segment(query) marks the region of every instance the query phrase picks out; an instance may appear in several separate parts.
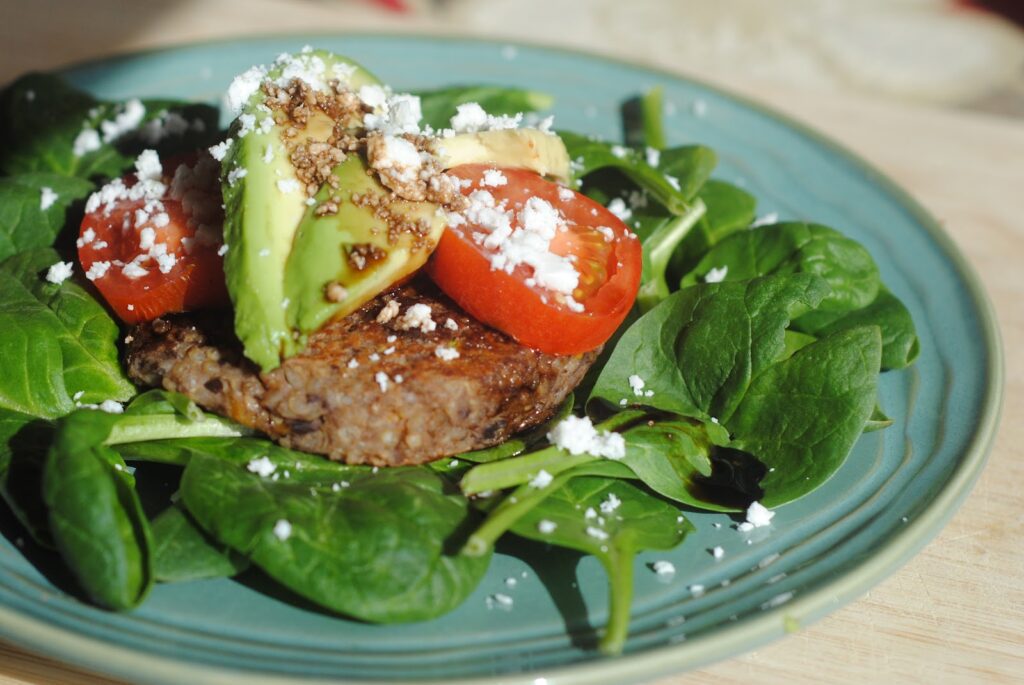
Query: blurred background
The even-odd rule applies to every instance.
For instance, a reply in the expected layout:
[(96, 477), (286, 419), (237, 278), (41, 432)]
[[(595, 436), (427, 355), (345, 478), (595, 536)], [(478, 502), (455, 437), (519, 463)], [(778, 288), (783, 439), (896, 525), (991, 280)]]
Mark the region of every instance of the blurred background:
[(77, 60), (153, 46), (258, 33), (362, 31), (468, 34), (507, 40), (571, 46), (664, 67), (723, 85), (742, 82), (741, 90), (797, 89), (806, 94), (853, 94), (879, 100), (909, 101), (933, 106), (971, 109), (1024, 118), (1024, 3), (1020, 0), (163, 0), (87, 0), (0, 0), (0, 40), (4, 46), (0, 83), (28, 70), (56, 67)]

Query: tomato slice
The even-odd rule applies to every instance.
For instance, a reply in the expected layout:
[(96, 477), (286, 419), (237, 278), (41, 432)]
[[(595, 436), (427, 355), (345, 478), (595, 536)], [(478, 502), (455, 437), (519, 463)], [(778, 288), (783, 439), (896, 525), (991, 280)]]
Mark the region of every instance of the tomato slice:
[(152, 319), (167, 313), (229, 305), (221, 254), (223, 215), (217, 163), (207, 156), (191, 155), (168, 162), (160, 177), (140, 180), (135, 173), (111, 182), (90, 199), (78, 238), (78, 255), (82, 268), (115, 313), (126, 323), (132, 324)]
[(525, 346), (554, 354), (573, 354), (592, 350), (605, 342), (625, 318), (638, 292), (642, 264), (640, 243), (625, 225), (602, 205), (578, 193), (548, 181), (530, 171), (479, 165), (462, 165), (447, 172), (464, 181), (462, 191), (470, 200), (469, 208), (455, 214), (426, 267), (430, 276), (447, 295), (478, 320), (502, 331)]

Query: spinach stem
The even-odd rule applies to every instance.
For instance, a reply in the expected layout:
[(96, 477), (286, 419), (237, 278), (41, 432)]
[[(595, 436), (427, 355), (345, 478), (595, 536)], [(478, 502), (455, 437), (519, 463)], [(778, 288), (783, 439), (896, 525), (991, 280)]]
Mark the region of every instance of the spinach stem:
[(642, 284), (637, 296), (637, 303), (641, 311), (646, 312), (669, 295), (670, 291), (665, 277), (665, 273), (672, 254), (678, 245), (706, 213), (706, 206), (702, 200), (698, 198), (688, 207), (684, 213), (662, 225), (648, 238), (644, 241), (644, 271), (642, 275)]
[(618, 548), (611, 550), (605, 565), (609, 580), (609, 618), (599, 645), (599, 650), (606, 655), (617, 655), (622, 652), (628, 632), (630, 617), (630, 609), (633, 593), (633, 579), (634, 553)]
[(555, 479), (545, 487), (537, 488), (527, 485), (522, 485), (518, 488), (496, 507), (476, 531), (470, 535), (462, 550), (467, 556), (482, 556), (492, 549), (496, 541), (512, 527), (526, 514), (568, 481), (573, 474), (565, 473)]
[(252, 434), (252, 431), (227, 419), (211, 416), (193, 421), (178, 415), (125, 415), (114, 424), (104, 444), (113, 445), (135, 442), (176, 438), (207, 437), (239, 437)]
[[(468, 495), (512, 487), (524, 484), (533, 479), (542, 469), (553, 476), (580, 465), (591, 462), (599, 458), (589, 454), (572, 455), (553, 445), (528, 454), (481, 464), (468, 471), (461, 481), (460, 486), (463, 492)], [(603, 431), (611, 431), (636, 420), (645, 414), (640, 411), (633, 410), (617, 413), (597, 425), (597, 429)]]
[(663, 108), (663, 88), (659, 86), (648, 91), (641, 99), (641, 108), (645, 145), (658, 150), (665, 148), (667, 143), (664, 131), (662, 114)]

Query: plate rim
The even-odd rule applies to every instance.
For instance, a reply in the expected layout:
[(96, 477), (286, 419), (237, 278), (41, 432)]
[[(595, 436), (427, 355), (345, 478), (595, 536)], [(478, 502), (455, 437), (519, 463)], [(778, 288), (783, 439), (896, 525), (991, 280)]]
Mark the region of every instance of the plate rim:
[[(336, 31), (259, 32), (238, 36), (187, 41), (68, 62), (45, 71), (59, 75), (72, 70), (112, 66), (124, 60), (200, 47), (275, 40), (305, 42), (349, 37), (391, 40), (448, 40), (485, 46), (505, 46), (546, 51), (640, 69), (664, 78), (692, 83), (790, 128), (848, 164), (891, 197), (922, 227), (963, 281), (966, 293), (979, 320), (986, 355), (984, 388), (977, 421), (952, 474), (916, 517), (886, 538), (870, 557), (857, 562), (829, 581), (785, 603), (705, 635), (676, 644), (653, 647), (637, 653), (503, 675), (390, 680), (391, 685), (420, 685), (437, 681), (459, 685), (611, 685), (695, 669), (740, 654), (790, 633), (791, 620), (799, 631), (849, 603), (899, 569), (937, 536), (967, 497), (985, 465), (997, 435), (1004, 402), (1005, 370), (1004, 349), (995, 309), (976, 270), (940, 223), (909, 193), (876, 166), (840, 142), (797, 119), (755, 99), (703, 79), (637, 59), (616, 57), (585, 49), (517, 39), (470, 36), (441, 31)], [(109, 643), (36, 619), (0, 603), (0, 638), (12, 644), (75, 667), (118, 678), (145, 675), (145, 682), (177, 685), (183, 676), (197, 685), (301, 683), (305, 685), (381, 685), (382, 680), (324, 678), (282, 674), (268, 674), (218, 666), (202, 666)]]

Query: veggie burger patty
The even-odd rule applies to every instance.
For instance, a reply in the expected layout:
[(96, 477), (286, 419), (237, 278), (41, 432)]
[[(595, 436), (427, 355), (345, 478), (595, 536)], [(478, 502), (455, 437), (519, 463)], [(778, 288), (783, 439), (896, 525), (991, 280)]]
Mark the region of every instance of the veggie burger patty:
[(572, 356), (556, 356), (529, 349), (466, 315), (422, 277), (375, 299), (358, 311), (311, 334), (305, 351), (283, 361), (278, 368), (263, 373), (245, 357), (227, 316), (212, 314), (187, 314), (167, 316), (135, 326), (127, 340), (127, 368), (136, 382), (185, 394), (203, 407), (266, 433), (284, 446), (325, 455), (348, 463), (387, 466), (411, 465), (496, 444), (549, 418), (590, 368), (600, 350)]

